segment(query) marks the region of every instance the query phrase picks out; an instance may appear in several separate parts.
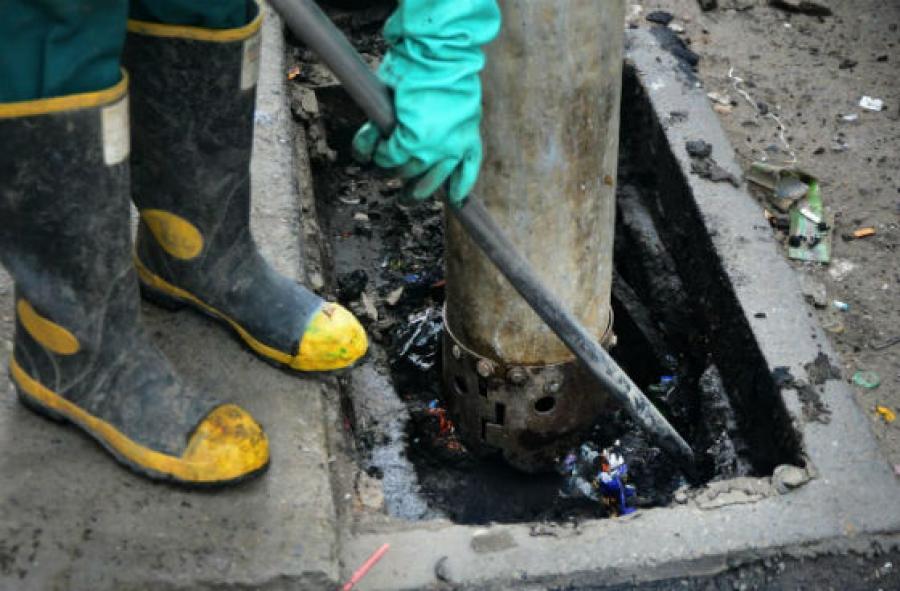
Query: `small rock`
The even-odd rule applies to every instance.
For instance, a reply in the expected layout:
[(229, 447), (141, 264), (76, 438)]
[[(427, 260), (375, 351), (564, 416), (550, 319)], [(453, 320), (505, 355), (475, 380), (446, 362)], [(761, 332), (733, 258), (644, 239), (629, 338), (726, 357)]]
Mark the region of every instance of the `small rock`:
[(675, 502), (679, 504), (686, 504), (688, 500), (687, 494), (683, 491), (677, 491), (674, 496)]
[(369, 216), (365, 213), (361, 212), (356, 212), (353, 217), (353, 220), (359, 222), (368, 223), (370, 220)]
[(835, 153), (842, 153), (848, 151), (850, 145), (839, 135), (832, 138), (831, 151)]
[(366, 314), (373, 322), (378, 320), (379, 316), (377, 309), (371, 297), (367, 293), (363, 292), (361, 296), (361, 302), (364, 310)]
[(320, 114), (320, 110), (318, 100), (316, 94), (312, 89), (302, 86), (296, 86), (292, 88), (291, 109), (294, 115), (304, 120), (309, 120), (317, 118)]
[(399, 301), (402, 296), (405, 288), (401, 286), (390, 292), (386, 297), (385, 302), (390, 306), (395, 306)]
[(833, 319), (826, 319), (823, 323), (823, 328), (828, 332), (832, 334), (839, 335), (844, 333), (846, 329), (844, 323), (838, 319), (831, 318)]
[(707, 95), (710, 100), (717, 104), (725, 106), (731, 106), (731, 98), (727, 95), (715, 92), (711, 92), (707, 94)]
[(631, 28), (637, 28), (641, 13), (643, 12), (643, 7), (638, 4), (630, 4), (627, 11), (626, 18), (626, 24)]
[(663, 25), (668, 25), (674, 19), (673, 15), (669, 12), (659, 10), (661, 11), (655, 11), (648, 13), (646, 17), (645, 17), (647, 21)]
[(398, 178), (392, 178), (384, 181), (384, 187), (389, 190), (398, 190), (403, 187), (403, 183), (402, 179)]
[(368, 283), (368, 274), (363, 270), (359, 269), (352, 272), (340, 275), (337, 280), (337, 290), (338, 300), (342, 303), (346, 303), (358, 299)]
[(732, 113), (733, 109), (732, 105), (725, 105), (715, 104), (712, 109), (717, 113), (726, 115)]
[(324, 288), (324, 280), (322, 276), (318, 271), (314, 271), (309, 274), (309, 280), (310, 288), (314, 291), (318, 292)]
[(809, 303), (819, 309), (824, 309), (828, 303), (826, 286), (809, 275), (803, 274), (799, 274), (802, 294)]
[(364, 472), (360, 472), (356, 484), (356, 497), (359, 507), (373, 511), (379, 511), (383, 510), (385, 503), (383, 483), (379, 480), (370, 476)]
[(773, 472), (772, 481), (775, 488), (780, 494), (785, 494), (791, 490), (799, 487), (810, 481), (810, 476), (805, 469), (790, 465), (785, 464), (777, 467)]
[(855, 263), (845, 259), (831, 261), (832, 263), (828, 274), (836, 281), (840, 282), (844, 280), (856, 267)]
[(688, 140), (685, 145), (687, 151), (690, 156), (694, 158), (706, 158), (711, 156), (713, 150), (712, 145), (702, 140)]
[(677, 34), (682, 34), (685, 32), (685, 28), (683, 25), (676, 23), (673, 22), (668, 25), (671, 30)]
[(348, 196), (337, 196), (340, 202), (346, 205), (358, 205), (361, 203), (361, 199), (357, 196), (350, 195)]

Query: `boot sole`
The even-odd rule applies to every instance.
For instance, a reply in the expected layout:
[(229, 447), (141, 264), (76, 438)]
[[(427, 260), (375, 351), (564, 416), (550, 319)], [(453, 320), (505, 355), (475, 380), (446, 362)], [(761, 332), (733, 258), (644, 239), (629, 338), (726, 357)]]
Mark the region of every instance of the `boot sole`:
[(189, 292), (169, 283), (149, 270), (136, 256), (134, 260), (139, 279), (139, 284), (142, 296), (148, 301), (170, 311), (177, 311), (186, 307), (196, 310), (230, 328), (242, 344), (267, 363), (279, 369), (286, 369), (292, 372), (302, 372), (291, 366), (292, 355), (283, 352), (261, 342), (255, 338), (243, 327), (227, 315), (207, 304)]
[[(18, 374), (38, 384), (40, 384), (25, 372), (12, 357), (10, 364), (10, 373), (14, 382), (19, 400), (26, 408), (43, 417), (62, 424), (70, 423), (100, 444), (119, 463), (135, 473), (153, 480), (176, 484), (182, 487), (201, 489), (220, 488), (237, 484), (256, 477), (268, 469), (268, 462), (259, 468), (232, 479), (212, 481), (197, 481), (182, 479), (168, 473), (158, 471), (135, 462), (121, 452), (105, 437), (85, 424), (85, 420), (75, 415), (82, 414), (106, 425), (135, 446), (146, 449), (135, 441), (129, 439), (99, 418), (90, 415), (56, 393), (45, 387), (40, 394), (56, 405), (56, 409), (43, 402), (40, 398), (28, 392), (29, 386), (25, 380), (20, 381)], [(74, 407), (78, 411), (66, 412), (66, 407)]]

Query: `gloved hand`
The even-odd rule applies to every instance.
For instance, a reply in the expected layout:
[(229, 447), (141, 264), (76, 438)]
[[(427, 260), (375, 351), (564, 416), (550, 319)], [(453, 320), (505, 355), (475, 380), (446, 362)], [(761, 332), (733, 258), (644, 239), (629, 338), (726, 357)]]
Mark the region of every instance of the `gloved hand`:
[(479, 127), (482, 115), (479, 73), (486, 62), (481, 47), (495, 38), (500, 28), (501, 15), (496, 0), (400, 0), (398, 8), (386, 23), (384, 31), (389, 49), (377, 74), (393, 90), (398, 124), (391, 137), (384, 139), (371, 121), (361, 128), (354, 139), (353, 145), (357, 158), (364, 162), (374, 161), (378, 166), (396, 170), (400, 177), (408, 181), (407, 194), (416, 199), (426, 199), (447, 182), (448, 195), (452, 203), (460, 203), (475, 186), (482, 160), (482, 145)]

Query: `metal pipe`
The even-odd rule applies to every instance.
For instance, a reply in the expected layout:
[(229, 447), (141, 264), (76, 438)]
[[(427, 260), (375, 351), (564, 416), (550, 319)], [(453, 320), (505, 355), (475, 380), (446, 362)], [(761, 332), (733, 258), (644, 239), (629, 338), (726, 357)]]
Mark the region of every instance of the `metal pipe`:
[[(687, 463), (693, 463), (693, 454), (689, 446), (583, 326), (546, 287), (476, 197), (470, 196), (462, 207), (447, 207), (472, 240), (543, 320), (576, 355), (590, 372), (605, 388), (666, 450)], [(390, 92), (372, 72), (343, 35), (312, 0), (269, 0), (270, 4), (283, 18), (293, 33), (321, 57), (372, 121), (388, 136), (396, 124)], [(542, 18), (549, 22), (560, 22), (553, 16), (560, 11), (573, 17), (588, 16), (591, 10), (613, 16), (612, 26), (603, 30), (614, 32), (615, 44), (621, 45), (621, 29), (624, 25), (622, 0), (599, 3), (589, 0), (573, 0), (561, 4), (553, 0), (501, 0), (507, 26), (517, 20), (509, 17), (517, 10), (524, 15), (530, 3), (541, 6)], [(591, 121), (572, 119), (573, 133)], [(585, 27), (592, 20), (575, 18), (569, 25)], [(579, 146), (585, 151), (601, 149), (599, 144), (586, 143)], [(560, 121), (546, 121), (539, 118), (533, 125), (561, 125)], [(587, 93), (580, 104), (589, 105), (597, 96)], [(607, 174), (593, 180), (608, 186)], [(621, 81), (606, 78), (605, 83), (618, 85)], [(604, 37), (599, 28), (591, 32), (598, 38)], [(618, 139), (600, 137), (600, 144)], [(570, 5), (578, 5), (583, 10), (567, 10)], [(525, 45), (539, 41), (525, 38)], [(514, 122), (526, 130), (520, 118)], [(611, 12), (602, 8), (608, 5), (615, 7)], [(506, 118), (516, 118), (515, 113), (507, 113)], [(584, 64), (569, 64), (577, 69)], [(552, 199), (548, 199), (548, 206), (553, 206)]]

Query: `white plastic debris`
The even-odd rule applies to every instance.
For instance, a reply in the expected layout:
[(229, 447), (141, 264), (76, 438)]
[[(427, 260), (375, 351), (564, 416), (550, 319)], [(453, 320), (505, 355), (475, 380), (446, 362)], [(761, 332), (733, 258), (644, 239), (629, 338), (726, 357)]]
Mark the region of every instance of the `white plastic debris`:
[(636, 4), (631, 4), (627, 10), (626, 19), (626, 23), (630, 26), (636, 26), (640, 19), (643, 9), (642, 5)]
[(857, 113), (849, 113), (851, 114), (846, 114), (841, 116), (841, 120), (845, 122), (854, 122), (858, 120), (859, 118), (859, 114)]
[(822, 217), (816, 214), (807, 207), (802, 207), (799, 211), (804, 217), (816, 224), (822, 223)]
[(864, 109), (878, 112), (883, 110), (884, 106), (884, 100), (863, 95), (859, 102), (859, 106)]
[(706, 94), (710, 100), (716, 104), (727, 106), (731, 106), (731, 98), (727, 95), (721, 93), (715, 92), (710, 92)]

